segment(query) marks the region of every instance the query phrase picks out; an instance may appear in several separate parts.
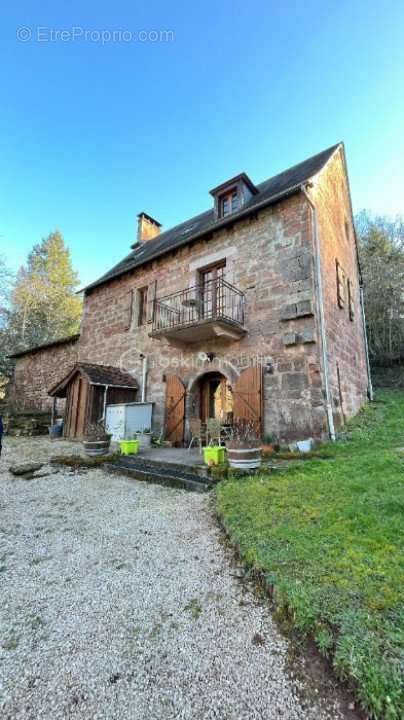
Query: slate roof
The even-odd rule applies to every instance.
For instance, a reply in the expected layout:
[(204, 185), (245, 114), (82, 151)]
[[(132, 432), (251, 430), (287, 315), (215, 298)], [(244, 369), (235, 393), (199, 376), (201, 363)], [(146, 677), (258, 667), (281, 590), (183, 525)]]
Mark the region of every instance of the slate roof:
[(137, 389), (139, 388), (137, 381), (128, 373), (113, 366), (108, 366), (86, 363), (77, 363), (68, 374), (48, 391), (48, 394), (52, 396), (65, 396), (59, 394), (64, 392), (71, 379), (78, 372), (86, 377), (90, 384), (105, 385), (116, 387), (127, 387)]
[(74, 335), (58, 339), (57, 340), (30, 347), (12, 354), (9, 357), (14, 359), (15, 358), (23, 357), (25, 355), (41, 351), (42, 350), (58, 346), (65, 344), (77, 342), (81, 334), (76, 334)]
[(139, 386), (136, 380), (127, 372), (113, 366), (107, 366), (85, 363), (79, 363), (78, 367), (88, 379), (89, 383), (125, 387), (123, 386), (138, 388)]
[(156, 238), (140, 244), (125, 258), (97, 280), (84, 288), (86, 292), (173, 250), (217, 229), (233, 223), (262, 207), (275, 203), (287, 196), (299, 191), (302, 184), (306, 182), (320, 171), (335, 151), (343, 143), (339, 143), (257, 185), (258, 192), (237, 212), (221, 219), (216, 219), (213, 208), (182, 223), (162, 233)]

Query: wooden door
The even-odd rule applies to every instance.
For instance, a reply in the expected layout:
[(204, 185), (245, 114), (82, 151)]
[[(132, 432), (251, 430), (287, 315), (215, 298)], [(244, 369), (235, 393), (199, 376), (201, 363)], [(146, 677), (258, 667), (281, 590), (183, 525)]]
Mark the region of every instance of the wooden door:
[(175, 444), (182, 444), (184, 437), (185, 403), (185, 397), (186, 391), (182, 381), (177, 375), (168, 375), (166, 379), (166, 395), (165, 418), (165, 438)]
[(202, 300), (202, 313), (205, 318), (215, 318), (220, 315), (224, 314), (224, 287), (222, 282), (225, 275), (225, 261), (200, 271), (200, 276)]
[(79, 396), (80, 380), (80, 376), (77, 374), (71, 381), (68, 388), (68, 421), (67, 436), (71, 438), (75, 438), (77, 434), (76, 430), (77, 428), (77, 416)]
[(66, 404), (67, 408), (66, 417), (65, 436), (72, 438), (80, 437), (83, 435), (87, 418), (87, 397), (88, 383), (77, 374), (72, 380), (68, 387)]
[(210, 418), (214, 418), (226, 422), (228, 414), (233, 411), (230, 406), (228, 394), (228, 384), (226, 378), (219, 374), (212, 373), (201, 379), (200, 388), (200, 415), (202, 422), (206, 422)]
[(252, 424), (258, 437), (262, 437), (263, 406), (263, 392), (262, 390), (263, 380), (262, 366), (258, 365), (244, 370), (240, 375), (233, 389), (233, 397), (234, 403), (233, 410), (235, 422), (247, 422)]
[(72, 408), (72, 385), (71, 382), (67, 388), (65, 410), (64, 433), (64, 437), (71, 437)]
[(76, 437), (82, 437), (84, 433), (87, 421), (87, 417), (88, 383), (84, 378), (80, 377), (79, 379), (78, 396), (77, 418), (76, 425)]

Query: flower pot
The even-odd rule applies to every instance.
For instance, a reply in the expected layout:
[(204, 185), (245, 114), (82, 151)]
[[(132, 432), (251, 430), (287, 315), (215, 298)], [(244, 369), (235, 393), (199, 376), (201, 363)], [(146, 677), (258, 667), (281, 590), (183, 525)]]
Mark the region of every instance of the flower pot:
[(111, 436), (107, 435), (102, 439), (87, 439), (83, 440), (84, 449), (87, 455), (91, 457), (104, 455), (108, 454), (110, 446), (111, 440)]
[(140, 445), (139, 440), (135, 439), (136, 440), (124, 440), (120, 441), (120, 448), (121, 454), (125, 455), (136, 454), (140, 451), (139, 450)]
[(214, 464), (215, 465), (224, 463), (226, 458), (226, 448), (218, 446), (207, 447), (203, 448), (204, 460), (205, 464), (210, 465)]
[(261, 449), (262, 453), (267, 454), (273, 454), (275, 451), (275, 449), (273, 445), (271, 444), (264, 444)]
[(260, 467), (261, 461), (261, 446), (250, 448), (227, 448), (227, 457), (231, 467), (239, 469), (251, 469)]

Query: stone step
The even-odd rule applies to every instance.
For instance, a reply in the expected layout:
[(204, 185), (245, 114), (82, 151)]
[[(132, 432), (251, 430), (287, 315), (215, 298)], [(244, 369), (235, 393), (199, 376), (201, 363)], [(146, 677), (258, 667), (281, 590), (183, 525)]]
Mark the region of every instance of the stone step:
[(137, 459), (127, 456), (122, 456), (112, 463), (108, 463), (104, 467), (112, 472), (125, 474), (136, 479), (166, 486), (198, 492), (208, 492), (215, 484), (207, 475), (197, 474), (195, 468), (177, 464), (143, 460)]
[(184, 463), (177, 463), (165, 460), (159, 460), (147, 457), (145, 458), (141, 456), (127, 455), (129, 456), (121, 456), (120, 460), (124, 460), (136, 467), (142, 467), (146, 466), (161, 470), (164, 472), (169, 472), (172, 474), (189, 474), (199, 476), (202, 478), (208, 478), (209, 474), (208, 466), (204, 465), (188, 465)]

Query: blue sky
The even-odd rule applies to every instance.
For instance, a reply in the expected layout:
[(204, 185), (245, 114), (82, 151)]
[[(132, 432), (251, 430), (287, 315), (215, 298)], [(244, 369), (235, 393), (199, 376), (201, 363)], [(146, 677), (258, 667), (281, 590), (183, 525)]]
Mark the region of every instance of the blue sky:
[[(244, 169), (256, 183), (342, 139), (346, 144), (354, 208), (392, 214), (404, 212), (404, 3), (354, 0), (349, 2), (250, 2), (236, 0), (217, 2), (82, 2), (57, 3), (44, 0), (3, 5), (0, 11), (0, 156), (0, 250), (16, 270), (34, 243), (58, 227), (63, 233), (83, 283), (93, 280), (126, 254), (135, 237), (137, 212), (144, 209), (167, 228), (211, 206), (210, 188)], [(131, 40), (137, 31), (172, 31), (173, 41)], [(115, 40), (97, 41), (98, 35), (115, 31), (126, 32)], [(29, 28), (31, 39), (17, 40), (18, 28)], [(56, 36), (60, 30), (70, 33), (74, 27), (76, 38)]]

